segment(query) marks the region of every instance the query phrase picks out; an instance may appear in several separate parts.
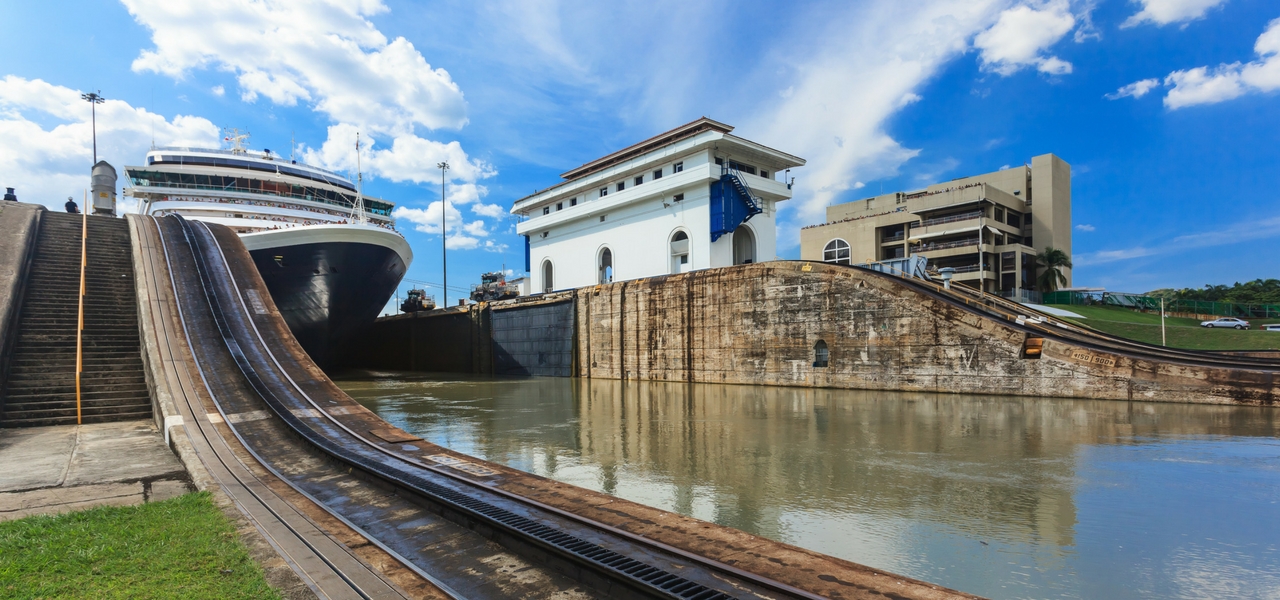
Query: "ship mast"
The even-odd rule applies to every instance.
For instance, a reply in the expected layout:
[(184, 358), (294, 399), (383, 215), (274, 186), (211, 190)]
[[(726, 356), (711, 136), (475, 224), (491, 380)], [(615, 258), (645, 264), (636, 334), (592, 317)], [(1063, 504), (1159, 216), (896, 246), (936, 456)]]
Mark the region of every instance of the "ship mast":
[(243, 142), (251, 136), (248, 131), (241, 133), (238, 128), (223, 128), (224, 137), (224, 141), (229, 142), (231, 146), (230, 150), (235, 154), (245, 154), (247, 151), (244, 146)]
[(365, 213), (362, 195), (362, 174), (361, 165), (359, 132), (357, 132), (356, 139), (357, 169), (357, 196), (351, 212), (351, 218), (352, 222), (362, 224), (367, 224), (367, 218)]

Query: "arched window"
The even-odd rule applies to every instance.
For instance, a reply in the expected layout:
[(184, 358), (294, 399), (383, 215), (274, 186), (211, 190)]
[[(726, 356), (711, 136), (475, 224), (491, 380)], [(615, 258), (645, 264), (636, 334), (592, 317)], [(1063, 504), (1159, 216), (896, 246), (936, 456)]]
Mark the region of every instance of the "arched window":
[(755, 247), (756, 246), (754, 236), (750, 229), (745, 225), (741, 225), (732, 233), (733, 261), (733, 265), (750, 264), (756, 262)]
[(813, 367), (818, 368), (824, 368), (828, 366), (829, 362), (829, 350), (827, 344), (822, 340), (818, 340), (814, 346), (814, 358)]
[(542, 267), (542, 274), (543, 292), (550, 292), (554, 290), (553, 269), (552, 262), (549, 260), (544, 260)]
[(851, 265), (850, 245), (845, 240), (836, 238), (828, 242), (823, 251), (823, 262)]
[(690, 252), (689, 246), (690, 246), (688, 235), (685, 231), (681, 230), (673, 234), (670, 241), (671, 267), (670, 272), (673, 274), (683, 273), (688, 271), (690, 266), (689, 256)]
[(606, 247), (599, 253), (598, 268), (599, 272), (598, 283), (603, 284), (611, 283), (613, 280), (613, 271), (612, 254), (610, 249)]

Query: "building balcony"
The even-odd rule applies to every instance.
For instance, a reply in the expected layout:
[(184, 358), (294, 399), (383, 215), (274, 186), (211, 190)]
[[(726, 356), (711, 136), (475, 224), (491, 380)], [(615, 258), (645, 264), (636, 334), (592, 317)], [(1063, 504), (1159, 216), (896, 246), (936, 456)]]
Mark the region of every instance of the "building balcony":
[(959, 222), (977, 219), (983, 215), (983, 211), (979, 210), (965, 213), (936, 218), (926, 219), (921, 222), (921, 227), (928, 227), (934, 225)]
[(904, 241), (905, 234), (901, 232), (895, 235), (882, 238), (881, 243), (882, 245), (885, 244)]
[(980, 240), (976, 237), (959, 240), (935, 242), (931, 243), (923, 243), (912, 249), (917, 253), (958, 248), (977, 245)]

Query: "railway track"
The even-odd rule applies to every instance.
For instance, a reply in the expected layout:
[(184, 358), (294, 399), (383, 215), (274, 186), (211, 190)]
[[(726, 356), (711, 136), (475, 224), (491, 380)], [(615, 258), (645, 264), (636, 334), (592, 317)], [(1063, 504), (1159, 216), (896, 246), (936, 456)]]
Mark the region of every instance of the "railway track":
[[(704, 600), (738, 598), (817, 598), (821, 596), (498, 487), (502, 475), (458, 456), (426, 455), (410, 435), (399, 432), (346, 396), (307, 358), (280, 319), (253, 264), (230, 230), (172, 216), (154, 220), (154, 231), (163, 249), (186, 349), (165, 348), (168, 353), (188, 352), (199, 369), (188, 388), (203, 387), (206, 398), (184, 397), (184, 426), (204, 451), (218, 457), (219, 483), (229, 482), (237, 500), (277, 518), (282, 527), (264, 527), (284, 555), (295, 556), (295, 571), (306, 572), (313, 566), (340, 576), (307, 584), (328, 597), (393, 597), (404, 593), (323, 533), (308, 519), (298, 517), (255, 483), (250, 469), (238, 461), (217, 429), (223, 426), (268, 471), (430, 583), (442, 598), (537, 597), (554, 590), (566, 597), (678, 598)], [(495, 546), (540, 573), (540, 592), (468, 580)], [(468, 535), (472, 568), (454, 568), (465, 552), (444, 559), (435, 545), (456, 542)], [(364, 500), (342, 481), (362, 480), (382, 492)], [(430, 528), (449, 530), (444, 535), (418, 535), (406, 526), (433, 518)], [(905, 580), (948, 597), (954, 592)]]

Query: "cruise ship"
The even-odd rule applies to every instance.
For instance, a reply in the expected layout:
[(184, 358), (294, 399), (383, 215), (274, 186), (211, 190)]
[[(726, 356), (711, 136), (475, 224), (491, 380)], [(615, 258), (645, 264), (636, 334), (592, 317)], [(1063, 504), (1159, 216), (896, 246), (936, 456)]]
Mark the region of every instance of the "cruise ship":
[(221, 224), (237, 232), (252, 256), (276, 304), (300, 344), (323, 369), (335, 366), (347, 341), (376, 318), (395, 291), (414, 258), (405, 238), (395, 230), (391, 212), (395, 204), (363, 195), (359, 185), (342, 175), (274, 154), (270, 150), (252, 151), (243, 146), (247, 135), (232, 131), (227, 135), (229, 149), (159, 147), (147, 153), (144, 166), (126, 166), (125, 194), (139, 200), (139, 212), (156, 216), (176, 214), (189, 219)]

